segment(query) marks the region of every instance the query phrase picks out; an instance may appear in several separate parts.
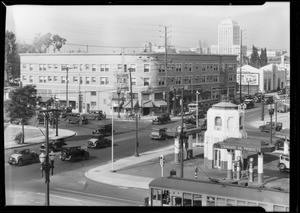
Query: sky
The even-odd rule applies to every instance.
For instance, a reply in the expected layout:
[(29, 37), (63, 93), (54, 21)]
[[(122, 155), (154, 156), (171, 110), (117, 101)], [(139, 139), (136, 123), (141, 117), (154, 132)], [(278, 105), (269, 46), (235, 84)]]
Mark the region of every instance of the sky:
[(247, 45), (249, 51), (252, 49), (252, 45), (259, 48), (266, 48), (269, 50), (279, 49), (289, 51), (290, 37), (290, 7), (289, 2), (268, 2), (263, 5), (257, 6), (218, 6), (214, 5), (210, 6), (173, 6), (169, 5), (165, 6), (136, 6), (132, 5), (118, 6), (43, 6), (21, 5), (7, 6), (6, 30), (13, 31), (16, 35), (18, 41), (22, 42), (31, 43), (37, 33), (44, 34), (48, 33), (57, 34), (66, 39), (68, 45), (78, 48), (84, 48), (89, 44), (91, 49), (93, 45), (105, 48), (117, 47), (132, 48), (142, 47), (146, 41), (155, 43), (158, 45), (164, 45), (164, 30), (166, 25), (167, 29), (168, 44), (174, 45), (183, 50), (199, 46), (199, 41), (207, 43), (208, 46), (217, 44), (218, 25), (223, 19), (230, 18), (238, 23), (243, 31), (243, 45)]

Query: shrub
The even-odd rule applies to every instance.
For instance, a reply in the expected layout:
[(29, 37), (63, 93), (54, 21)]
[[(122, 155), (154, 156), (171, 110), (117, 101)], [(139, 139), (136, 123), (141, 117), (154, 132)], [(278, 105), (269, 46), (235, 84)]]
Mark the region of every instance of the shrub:
[(22, 142), (23, 134), (24, 133), (20, 132), (15, 136), (15, 140), (17, 144), (20, 144)]

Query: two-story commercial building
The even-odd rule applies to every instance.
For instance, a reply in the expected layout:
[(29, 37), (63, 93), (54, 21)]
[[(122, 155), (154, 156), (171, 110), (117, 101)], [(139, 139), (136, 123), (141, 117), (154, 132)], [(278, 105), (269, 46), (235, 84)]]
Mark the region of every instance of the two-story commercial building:
[(237, 67), (235, 55), (202, 55), (194, 53), (190, 54), (168, 53), (166, 62), (164, 53), (152, 53), (110, 54), (84, 53), (32, 53), (20, 54), (21, 62), (21, 80), (23, 85), (30, 84), (35, 84), (39, 94), (45, 101), (52, 97), (59, 99), (60, 105), (66, 105), (67, 100), (73, 109), (80, 112), (87, 112), (92, 109), (100, 109), (109, 114), (112, 106), (116, 112), (119, 105), (122, 112), (126, 113), (131, 108), (130, 95), (130, 86), (132, 87), (133, 99), (133, 106), (137, 105), (141, 108), (144, 115), (154, 112), (164, 112), (168, 101), (165, 99), (169, 97), (170, 109), (172, 109), (173, 101), (178, 99), (179, 93), (174, 97), (174, 91), (179, 88), (185, 86), (184, 97), (184, 105), (195, 100), (195, 91), (200, 91), (199, 99), (209, 99), (220, 98), (222, 94), (228, 94), (232, 97), (235, 97), (236, 91), (236, 69)]

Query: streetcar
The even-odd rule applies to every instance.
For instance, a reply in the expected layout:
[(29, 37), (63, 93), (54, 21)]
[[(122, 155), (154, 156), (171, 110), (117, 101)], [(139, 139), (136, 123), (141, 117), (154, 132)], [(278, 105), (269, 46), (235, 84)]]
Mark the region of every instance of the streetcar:
[(289, 212), (289, 192), (282, 189), (276, 189), (245, 186), (243, 187), (236, 184), (209, 181), (185, 179), (176, 177), (162, 177), (155, 179), (149, 183), (149, 192), (148, 205), (153, 206), (244, 206), (256, 206), (264, 208), (267, 211)]

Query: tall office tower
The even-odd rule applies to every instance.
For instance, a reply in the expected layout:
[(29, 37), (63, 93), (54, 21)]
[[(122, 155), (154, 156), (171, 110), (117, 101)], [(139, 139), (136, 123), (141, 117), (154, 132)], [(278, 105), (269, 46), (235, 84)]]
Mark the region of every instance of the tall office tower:
[(226, 19), (221, 21), (221, 22), (218, 26), (218, 49), (219, 49), (218, 53), (221, 54), (230, 54), (237, 55), (239, 54), (240, 36), (240, 27), (237, 22), (232, 20), (229, 18)]

